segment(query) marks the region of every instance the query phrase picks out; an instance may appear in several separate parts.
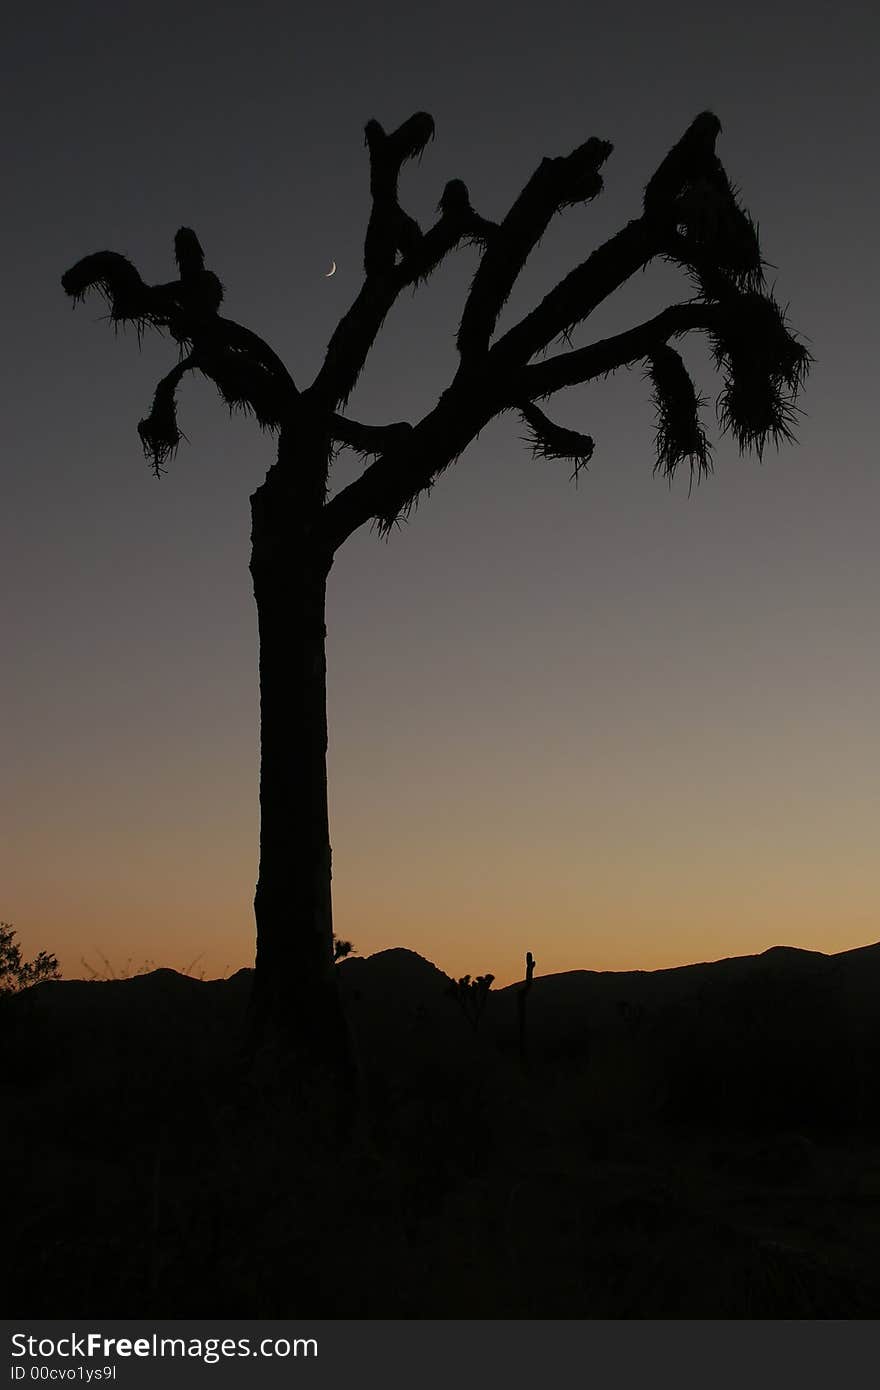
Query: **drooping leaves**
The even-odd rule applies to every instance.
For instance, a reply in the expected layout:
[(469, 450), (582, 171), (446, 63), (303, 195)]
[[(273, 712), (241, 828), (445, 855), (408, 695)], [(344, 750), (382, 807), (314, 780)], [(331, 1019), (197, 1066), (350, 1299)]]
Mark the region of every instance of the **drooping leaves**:
[[(743, 449), (791, 438), (796, 397), (812, 359), (789, 330), (779, 306), (763, 293), (763, 269), (757, 229), (714, 151), (720, 122), (704, 111), (663, 160), (645, 190), (644, 213), (594, 250), (489, 350), (499, 316), (529, 255), (556, 211), (597, 195), (610, 144), (589, 139), (565, 158), (545, 159), (499, 225), (478, 216), (460, 179), (446, 183), (434, 225), (426, 231), (399, 205), (398, 182), (403, 163), (420, 155), (435, 132), (431, 116), (419, 112), (389, 134), (376, 120), (367, 123), (372, 208), (365, 244), (366, 281), (331, 338), (323, 366), (302, 398), (285, 367), (262, 340), (218, 314), (224, 287), (205, 266), (204, 252), (193, 229), (181, 227), (174, 238), (179, 279), (163, 285), (147, 285), (126, 257), (102, 251), (79, 262), (62, 277), (65, 292), (79, 300), (93, 287), (106, 297), (112, 321), (166, 328), (189, 356), (159, 383), (149, 414), (138, 428), (154, 469), (160, 472), (182, 438), (176, 419), (175, 389), (186, 366), (197, 367), (214, 382), (228, 407), (251, 412), (265, 429), (296, 423), (286, 435), (288, 450), (301, 425), (317, 431), (328, 459), (335, 445), (346, 445), (375, 460), (358, 480), (327, 503), (334, 547), (370, 516), (386, 531), (401, 519), (499, 409), (520, 408), (535, 457), (572, 460), (575, 479), (594, 453), (592, 437), (554, 424), (532, 400), (644, 359), (657, 411), (657, 468), (670, 478), (683, 461), (698, 477), (712, 469), (709, 448), (699, 415), (703, 403), (670, 340), (689, 330), (708, 332), (724, 385), (718, 403), (719, 418)], [(453, 247), (469, 241), (483, 250), (459, 329), (462, 368), (421, 426), (362, 426), (335, 413), (350, 395), (381, 325), (403, 288), (426, 279)], [(530, 367), (533, 358), (586, 320), (613, 292), (659, 255), (680, 264), (696, 282), (699, 296), (621, 334)]]
[(139, 422), (138, 430), (145, 453), (157, 477), (166, 471), (165, 465), (174, 454), (183, 436), (177, 424), (176, 405), (176, 390), (183, 376), (194, 365), (191, 357), (187, 357), (162, 379), (157, 386), (149, 415)]
[(62, 276), (62, 288), (77, 302), (83, 301), (88, 291), (95, 288), (104, 298), (110, 309), (110, 317), (113, 322), (132, 322), (142, 325), (156, 322), (159, 317), (155, 298), (132, 263), (125, 256), (109, 251), (100, 251), (81, 259)]
[(204, 255), (194, 232), (187, 228), (180, 228), (175, 237), (175, 255), (181, 274), (179, 280), (157, 285), (146, 284), (135, 267), (126, 257), (114, 252), (102, 251), (83, 258), (62, 275), (62, 288), (78, 303), (93, 289), (102, 294), (110, 309), (110, 320), (115, 324), (132, 322), (141, 330), (146, 326), (160, 328), (167, 327), (179, 341), (189, 341), (194, 324), (216, 313), (223, 299), (223, 286), (216, 275), (204, 269)]
[(253, 416), (262, 429), (275, 429), (280, 426), (285, 406), (285, 393), (275, 374), (249, 355), (226, 348), (200, 349), (196, 357), (196, 364), (214, 383), (230, 411), (238, 410)]
[(647, 358), (647, 375), (653, 384), (653, 399), (656, 411), (656, 461), (654, 471), (660, 471), (671, 480), (680, 464), (687, 461), (692, 482), (695, 472), (698, 479), (712, 470), (711, 450), (698, 415), (706, 400), (698, 395), (691, 378), (680, 355), (668, 345), (661, 345)]
[(789, 329), (784, 309), (770, 296), (748, 294), (727, 305), (717, 330), (710, 335), (715, 363), (724, 374), (725, 384), (719, 397), (718, 412), (723, 429), (733, 435), (741, 451), (753, 448), (761, 459), (768, 438), (778, 447), (781, 441), (791, 441), (798, 412), (796, 401), (808, 374), (812, 360), (811, 354)]

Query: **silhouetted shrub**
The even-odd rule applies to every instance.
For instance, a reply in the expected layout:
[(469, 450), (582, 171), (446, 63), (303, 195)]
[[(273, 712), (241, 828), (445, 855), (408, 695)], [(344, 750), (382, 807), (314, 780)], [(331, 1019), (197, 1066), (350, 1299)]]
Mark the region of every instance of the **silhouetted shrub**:
[(0, 926), (0, 995), (15, 994), (41, 981), (61, 978), (61, 973), (57, 959), (54, 955), (41, 951), (31, 962), (22, 960), (21, 948), (15, 940), (16, 932), (10, 923), (2, 922)]

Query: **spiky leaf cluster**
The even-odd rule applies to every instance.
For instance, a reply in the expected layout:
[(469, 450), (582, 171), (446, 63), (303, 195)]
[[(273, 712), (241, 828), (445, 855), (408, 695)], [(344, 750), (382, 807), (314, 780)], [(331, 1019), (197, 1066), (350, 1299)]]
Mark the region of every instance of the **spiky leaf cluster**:
[(723, 428), (732, 434), (741, 450), (754, 449), (760, 459), (768, 438), (776, 444), (794, 439), (793, 426), (798, 414), (796, 400), (808, 374), (812, 359), (808, 350), (791, 334), (783, 308), (770, 296), (748, 293), (725, 306), (718, 328), (710, 335), (715, 363), (724, 375), (725, 383), (718, 401), (719, 418)]
[(246, 353), (227, 349), (206, 348), (199, 351), (195, 360), (202, 371), (213, 381), (230, 412), (237, 410), (254, 417), (261, 428), (271, 430), (279, 428), (283, 409), (282, 393), (276, 375), (263, 364)]
[(705, 405), (705, 399), (697, 394), (694, 384), (680, 355), (672, 348), (665, 344), (653, 350), (647, 360), (646, 374), (653, 385), (653, 400), (656, 412), (656, 447), (657, 457), (654, 469), (671, 480), (681, 462), (688, 462), (691, 480), (696, 472), (698, 479), (712, 471), (710, 447), (699, 417), (700, 408)]
[(727, 276), (737, 288), (749, 291), (758, 290), (763, 282), (763, 267), (757, 227), (748, 212), (741, 205), (718, 159), (714, 173), (687, 184), (675, 202), (675, 214), (684, 245), (684, 253), (704, 291), (712, 292), (719, 282), (710, 278), (713, 270)]
[(179, 280), (157, 285), (146, 284), (135, 267), (125, 256), (109, 251), (98, 252), (81, 259), (62, 276), (62, 287), (78, 303), (93, 289), (102, 294), (109, 306), (111, 321), (115, 323), (134, 323), (140, 330), (148, 326), (159, 328), (168, 327), (182, 342), (190, 337), (192, 324), (217, 313), (223, 297), (223, 287), (217, 276), (204, 269), (204, 255), (195, 233), (190, 229), (181, 227), (175, 237), (175, 253), (180, 272)]
[[(559, 391), (643, 362), (651, 381), (657, 417), (657, 469), (670, 479), (684, 461), (697, 477), (711, 470), (710, 449), (698, 414), (703, 403), (671, 341), (688, 332), (708, 333), (725, 384), (718, 402), (719, 417), (744, 449), (790, 438), (796, 398), (811, 359), (765, 290), (757, 229), (714, 151), (721, 124), (711, 112), (702, 112), (664, 158), (645, 189), (643, 211), (574, 266), (531, 310), (493, 341), (498, 319), (527, 260), (556, 213), (598, 195), (611, 144), (590, 138), (566, 156), (544, 159), (499, 224), (479, 216), (461, 179), (446, 182), (434, 224), (424, 231), (401, 205), (398, 187), (403, 164), (420, 156), (435, 133), (431, 116), (420, 111), (389, 133), (374, 119), (364, 128), (370, 163), (371, 210), (364, 240), (364, 281), (331, 337), (321, 368), (308, 390), (299, 393), (283, 363), (261, 338), (218, 314), (223, 292), (192, 229), (179, 228), (173, 248), (180, 278), (166, 285), (147, 285), (127, 258), (107, 251), (85, 258), (63, 276), (64, 289), (76, 300), (95, 288), (109, 303), (111, 321), (166, 328), (187, 356), (160, 382), (139, 434), (154, 469), (160, 473), (180, 441), (175, 394), (184, 371), (194, 367), (211, 379), (229, 408), (247, 411), (266, 429), (280, 429), (279, 466), (307, 455), (309, 478), (302, 495), (321, 508), (315, 531), (330, 554), (359, 526), (373, 520), (387, 534), (492, 419), (509, 408), (521, 411), (535, 457), (570, 460), (575, 480), (594, 452), (592, 436), (557, 425), (533, 404)], [(378, 333), (402, 290), (426, 280), (455, 246), (476, 244), (481, 254), (457, 332), (460, 368), (433, 408), (416, 424), (364, 425), (341, 415)], [(575, 348), (570, 338), (613, 293), (659, 256), (680, 265), (696, 283), (699, 294), (615, 335)], [(371, 460), (361, 475), (328, 499), (326, 475), (335, 452), (344, 446)], [(569, 350), (547, 356), (561, 340)]]
[(158, 325), (165, 321), (164, 305), (145, 283), (134, 266), (126, 257), (112, 251), (100, 251), (81, 259), (62, 276), (62, 285), (66, 293), (77, 302), (82, 302), (89, 290), (94, 289), (102, 295), (109, 306), (111, 322), (118, 323), (130, 322), (143, 326), (150, 324)]
[(530, 446), (533, 456), (548, 459), (568, 460), (574, 464), (573, 479), (577, 480), (581, 469), (586, 468), (594, 451), (594, 441), (592, 437), (558, 425), (532, 402), (522, 404), (520, 412), (530, 432), (524, 441)]
[(156, 388), (150, 412), (137, 426), (145, 454), (157, 476), (165, 471), (165, 465), (175, 453), (182, 437), (177, 421), (176, 406), (176, 390), (183, 376), (193, 365), (191, 358), (187, 358), (163, 378)]
[(727, 288), (756, 291), (763, 283), (763, 265), (756, 225), (744, 207), (713, 147), (722, 126), (713, 112), (702, 112), (666, 156), (645, 188), (644, 211), (657, 225), (665, 225), (669, 253), (694, 273), (704, 294), (715, 298)]
[(253, 415), (263, 428), (277, 428), (289, 399), (297, 393), (281, 361), (257, 335), (218, 314), (224, 290), (217, 276), (204, 268), (204, 251), (191, 228), (181, 227), (174, 237), (174, 252), (180, 275), (176, 281), (150, 287), (126, 258), (113, 252), (98, 252), (79, 261), (61, 277), (64, 290), (77, 302), (93, 289), (102, 294), (109, 305), (111, 322), (135, 322), (139, 331), (148, 326), (166, 330), (189, 354), (158, 383), (149, 414), (137, 425), (143, 448), (158, 477), (184, 437), (177, 424), (176, 390), (186, 370), (197, 368), (213, 381), (227, 406)]

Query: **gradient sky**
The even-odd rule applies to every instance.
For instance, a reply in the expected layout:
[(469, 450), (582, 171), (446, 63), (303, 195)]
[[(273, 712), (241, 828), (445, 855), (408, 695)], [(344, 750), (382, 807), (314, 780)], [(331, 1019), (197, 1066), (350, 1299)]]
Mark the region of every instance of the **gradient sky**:
[[(780, 300), (816, 355), (797, 446), (754, 460), (719, 441), (715, 475), (693, 490), (654, 478), (651, 394), (638, 369), (553, 398), (551, 415), (596, 437), (594, 462), (575, 490), (565, 464), (531, 460), (514, 416), (490, 426), (388, 544), (364, 530), (338, 554), (329, 593), (330, 767), (336, 929), (364, 953), (405, 944), (448, 970), (515, 979), (530, 948), (540, 970), (650, 968), (757, 951), (781, 942), (832, 952), (878, 939), (878, 606), (877, 338), (876, 23), (863, 3), (795, 9), (785, 0), (721, 11), (710, 4), (394, 4), (40, 4), (24, 7), (4, 50), (4, 218), (3, 757), (2, 918), (15, 924), (25, 950), (54, 949), (69, 976), (105, 956), (116, 972), (148, 962), (221, 974), (252, 962), (258, 819), (257, 625), (248, 571), (249, 496), (272, 461), (272, 439), (226, 413), (208, 382), (184, 384), (178, 416), (189, 441), (158, 483), (142, 457), (136, 426), (176, 352), (168, 341), (109, 332), (98, 297), (72, 312), (59, 275), (84, 254), (107, 247), (130, 255), (148, 281), (173, 278), (172, 234), (190, 224), (227, 289), (225, 312), (266, 337), (305, 386), (360, 282), (368, 171), (361, 128), (372, 115), (391, 128), (420, 108), (436, 117), (437, 139), (402, 179), (403, 204), (425, 224), (447, 179), (464, 177), (479, 212), (498, 219), (544, 155), (567, 153), (591, 134), (614, 141), (601, 199), (555, 220), (501, 320), (507, 325), (640, 207), (642, 186), (698, 111), (713, 108), (724, 125), (718, 151), (758, 223)], [(477, 253), (464, 251), (392, 314), (349, 408), (366, 422), (419, 418), (455, 371), (453, 334)], [(577, 342), (625, 327), (691, 291), (669, 267), (656, 267), (603, 307)], [(719, 388), (698, 339), (684, 353), (712, 402)], [(361, 466), (343, 455), (337, 484)]]

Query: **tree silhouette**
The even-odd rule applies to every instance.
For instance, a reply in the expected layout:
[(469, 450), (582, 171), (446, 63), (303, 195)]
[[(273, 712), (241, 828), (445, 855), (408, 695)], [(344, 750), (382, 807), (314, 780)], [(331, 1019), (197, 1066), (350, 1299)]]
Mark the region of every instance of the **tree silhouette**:
[[(500, 222), (488, 221), (474, 210), (464, 182), (446, 183), (433, 225), (425, 231), (401, 206), (397, 188), (402, 165), (421, 154), (435, 133), (431, 116), (418, 112), (389, 134), (375, 119), (366, 124), (371, 196), (361, 289), (333, 333), (317, 376), (307, 389), (299, 388), (276, 353), (257, 335), (219, 313), (224, 291), (192, 230), (182, 227), (174, 237), (178, 279), (148, 286), (126, 257), (104, 250), (77, 262), (61, 280), (76, 301), (95, 288), (108, 300), (110, 322), (166, 330), (179, 346), (179, 361), (158, 384), (149, 414), (138, 426), (144, 449), (158, 476), (180, 443), (175, 397), (184, 375), (195, 370), (212, 380), (229, 409), (241, 409), (277, 435), (277, 458), (252, 496), (252, 576), (258, 616), (261, 714), (260, 862), (255, 901), (257, 943), (252, 1014), (253, 1037), (276, 1036), (328, 1060), (345, 1059), (347, 1042), (334, 965), (326, 760), (325, 591), (337, 548), (368, 521), (386, 534), (495, 416), (514, 410), (523, 418), (534, 455), (571, 461), (576, 473), (593, 454), (593, 438), (555, 424), (535, 402), (632, 364), (645, 363), (657, 412), (655, 469), (670, 477), (686, 462), (691, 477), (711, 471), (711, 453), (700, 417), (702, 401), (672, 341), (691, 331), (706, 334), (722, 381), (718, 419), (744, 452), (792, 438), (795, 401), (811, 361), (765, 284), (757, 231), (714, 151), (721, 123), (707, 111), (699, 115), (663, 160), (646, 186), (641, 213), (565, 275), (540, 303), (499, 336), (495, 324), (526, 261), (556, 213), (597, 196), (612, 145), (592, 137), (566, 157), (544, 159)], [(401, 292), (426, 280), (450, 252), (465, 244), (479, 248), (479, 264), (464, 304), (457, 336), (459, 369), (421, 420), (370, 425), (342, 414), (382, 324)], [(626, 331), (574, 349), (569, 337), (608, 296), (657, 257), (682, 267), (693, 293)], [(370, 461), (357, 479), (328, 497), (330, 464), (343, 447)], [(568, 350), (543, 355), (560, 338)]]
[(15, 940), (16, 932), (11, 923), (0, 921), (0, 997), (17, 993), (43, 981), (60, 979), (61, 975), (59, 964), (56, 955), (42, 951), (30, 962), (23, 960), (20, 946)]
[(445, 992), (447, 996), (457, 1002), (464, 1016), (474, 1031), (477, 1031), (484, 1012), (495, 976), (490, 973), (473, 978), (469, 974), (451, 981)]

